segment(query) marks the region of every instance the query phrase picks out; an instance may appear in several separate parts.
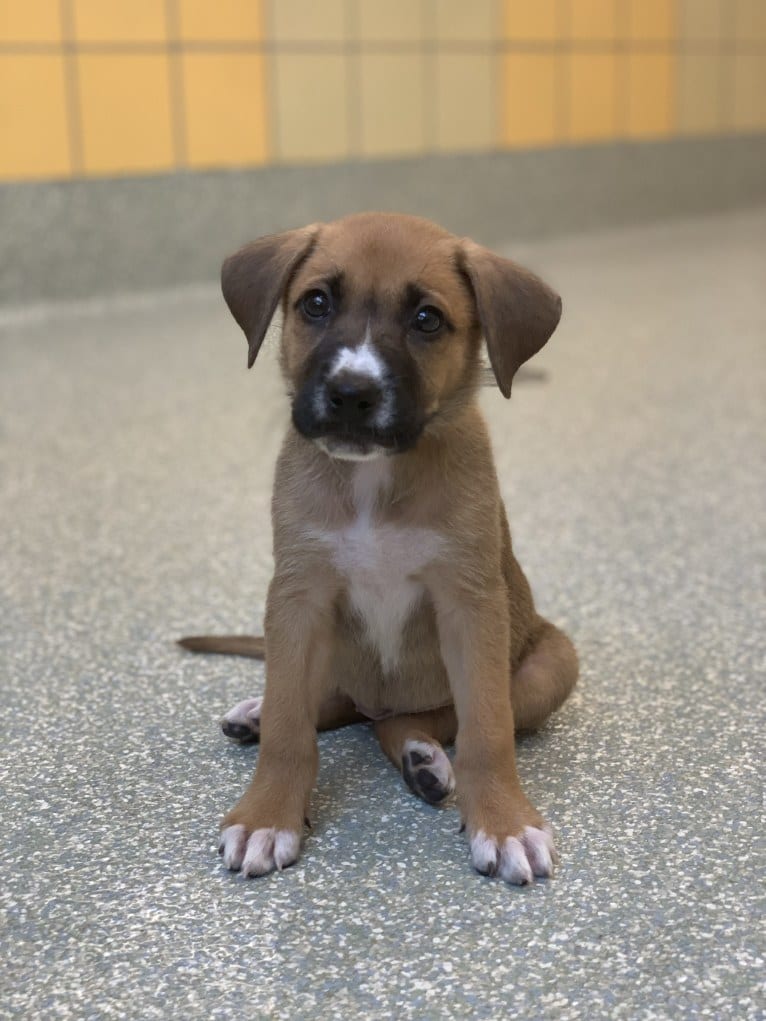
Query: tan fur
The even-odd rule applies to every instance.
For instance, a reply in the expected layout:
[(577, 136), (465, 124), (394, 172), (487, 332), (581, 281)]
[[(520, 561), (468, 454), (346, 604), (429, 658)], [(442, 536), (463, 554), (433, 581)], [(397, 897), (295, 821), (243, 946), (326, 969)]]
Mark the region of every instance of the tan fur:
[[(401, 768), (402, 745), (409, 739), (457, 742), (457, 796), (478, 869), (495, 871), (476, 862), (487, 842), (497, 848), (496, 869), (513, 883), (531, 879), (530, 865), (515, 871), (502, 855), (524, 845), (533, 869), (539, 855), (526, 835), (543, 829), (543, 819), (522, 793), (515, 762), (513, 730), (536, 728), (565, 700), (577, 678), (577, 658), (568, 638), (536, 613), (528, 583), (514, 556), (486, 427), (476, 402), (481, 338), (484, 332), (499, 385), (507, 396), (518, 365), (542, 346), (558, 320), (561, 301), (543, 283), (519, 267), (417, 218), (367, 213), (257, 242), (226, 262), (223, 291), (255, 354), (280, 294), (283, 304), (282, 368), (291, 394), (299, 390), (318, 335), (293, 311), (299, 296), (342, 269), (348, 315), (358, 308), (359, 337), (375, 308), (375, 338), (381, 352), (403, 344), (430, 421), (412, 449), (367, 463), (331, 458), (291, 426), (277, 463), (273, 507), (275, 573), (269, 589), (265, 627), (267, 672), (258, 767), (249, 789), (221, 825), (245, 827), (245, 834), (269, 828), (301, 832), (317, 770), (316, 728), (360, 718), (354, 704), (373, 716), (388, 715), (375, 726), (385, 752)], [(387, 664), (375, 633), (361, 621), (352, 576), (367, 569), (390, 574), (385, 582), (412, 600)], [(415, 282), (448, 314), (454, 329), (436, 345), (422, 344), (395, 329), (397, 300)], [(229, 640), (218, 648), (213, 640), (186, 640), (188, 648), (258, 655), (258, 647)], [(362, 502), (365, 512), (359, 550), (354, 546)], [(385, 607), (394, 624), (397, 611), (397, 603)]]

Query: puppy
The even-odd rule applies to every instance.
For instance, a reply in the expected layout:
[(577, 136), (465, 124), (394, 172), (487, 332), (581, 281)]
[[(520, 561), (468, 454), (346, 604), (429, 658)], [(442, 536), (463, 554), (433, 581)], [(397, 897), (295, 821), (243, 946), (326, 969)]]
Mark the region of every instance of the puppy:
[[(521, 267), (420, 218), (370, 212), (263, 238), (226, 260), (222, 273), (223, 296), (248, 341), (251, 367), (280, 302), (283, 319), (280, 360), (292, 404), (292, 421), (278, 458), (272, 508), (275, 570), (266, 601), (265, 640), (235, 636), (182, 639), (193, 650), (266, 656), (265, 698), (241, 703), (223, 720), (225, 732), (237, 739), (260, 737), (259, 763), (249, 788), (222, 822), (220, 848), (225, 866), (246, 876), (262, 875), (295, 863), (317, 768), (317, 731), (371, 719), (382, 748), (414, 792), (432, 804), (443, 804), (455, 790), (474, 868), (517, 885), (552, 875), (556, 858), (551, 830), (522, 790), (516, 767), (513, 731), (537, 729), (568, 696), (578, 677), (577, 657), (569, 638), (535, 611), (529, 585), (514, 556), (486, 426), (477, 404), (483, 337), (497, 384), (508, 398), (516, 369), (544, 345), (560, 320), (561, 300), (545, 283)], [(454, 773), (442, 746), (457, 741)]]

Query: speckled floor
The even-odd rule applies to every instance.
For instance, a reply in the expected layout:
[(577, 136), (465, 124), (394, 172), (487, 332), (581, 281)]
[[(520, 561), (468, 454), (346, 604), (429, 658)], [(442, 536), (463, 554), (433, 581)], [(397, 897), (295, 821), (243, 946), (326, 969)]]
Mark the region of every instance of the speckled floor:
[(520, 765), (528, 790), (558, 830), (562, 862), (556, 880), (520, 890), (473, 874), (455, 812), (434, 810), (410, 796), (363, 726), (323, 736), (314, 828), (297, 867), (247, 883), (223, 871), (215, 852), (216, 823), (248, 780), (257, 752), (226, 743), (216, 721), (228, 705), (262, 689), (262, 668), (247, 661), (192, 657), (172, 643), (189, 630), (258, 630), (270, 565), (269, 500), (271, 470), (286, 412), (271, 357), (247, 374), (244, 343), (213, 288), (65, 308), (11, 310), (0, 315), (2, 499), (2, 933), (0, 1016), (11, 1018), (626, 1018), (763, 1018), (763, 785), (763, 406), (766, 395), (766, 211), (737, 215), (512, 248), (556, 284), (565, 296), (565, 323), (536, 363), (548, 376), (519, 385), (509, 405), (493, 390), (484, 392), (517, 549), (545, 613), (569, 629), (581, 652), (584, 677), (575, 697), (543, 732), (520, 743)]

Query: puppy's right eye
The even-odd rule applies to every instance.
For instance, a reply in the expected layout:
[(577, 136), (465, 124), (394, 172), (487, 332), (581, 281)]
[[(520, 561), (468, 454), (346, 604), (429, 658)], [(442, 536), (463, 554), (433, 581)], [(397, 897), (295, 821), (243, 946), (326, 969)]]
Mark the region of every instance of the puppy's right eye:
[(413, 323), (413, 328), (417, 331), (426, 334), (434, 334), (438, 332), (443, 324), (443, 317), (440, 311), (432, 306), (423, 306), (416, 314)]
[(330, 299), (324, 291), (318, 289), (314, 289), (307, 292), (302, 299), (302, 308), (306, 315), (314, 319), (320, 319), (325, 317), (329, 314), (331, 307)]

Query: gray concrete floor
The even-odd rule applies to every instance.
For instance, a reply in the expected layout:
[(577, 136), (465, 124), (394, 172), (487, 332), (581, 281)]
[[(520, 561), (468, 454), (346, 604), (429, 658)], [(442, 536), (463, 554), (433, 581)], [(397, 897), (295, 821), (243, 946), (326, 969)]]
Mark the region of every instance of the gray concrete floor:
[(216, 821), (245, 785), (258, 752), (226, 744), (216, 719), (233, 701), (262, 691), (262, 668), (247, 661), (192, 657), (172, 643), (189, 630), (258, 630), (270, 567), (269, 498), (272, 468), (286, 411), (271, 355), (247, 374), (244, 342), (213, 289), (2, 314), (0, 415), (2, 464), (2, 890), (4, 960), (0, 982), (0, 1016), (19, 1018), (338, 1018), (763, 1018), (763, 734), (763, 410), (766, 361), (766, 211), (743, 214), (508, 249), (543, 272), (565, 295), (565, 323), (536, 362), (548, 379), (519, 384), (510, 405), (490, 389), (483, 392), (517, 549), (544, 613), (570, 630), (582, 654), (583, 676), (578, 693), (543, 732), (520, 743), (520, 766), (528, 790), (558, 831), (562, 863), (556, 880), (517, 890), (473, 874), (454, 811), (436, 811), (410, 797), (363, 726), (323, 736), (314, 828), (296, 868), (249, 883), (224, 872), (215, 853)]

